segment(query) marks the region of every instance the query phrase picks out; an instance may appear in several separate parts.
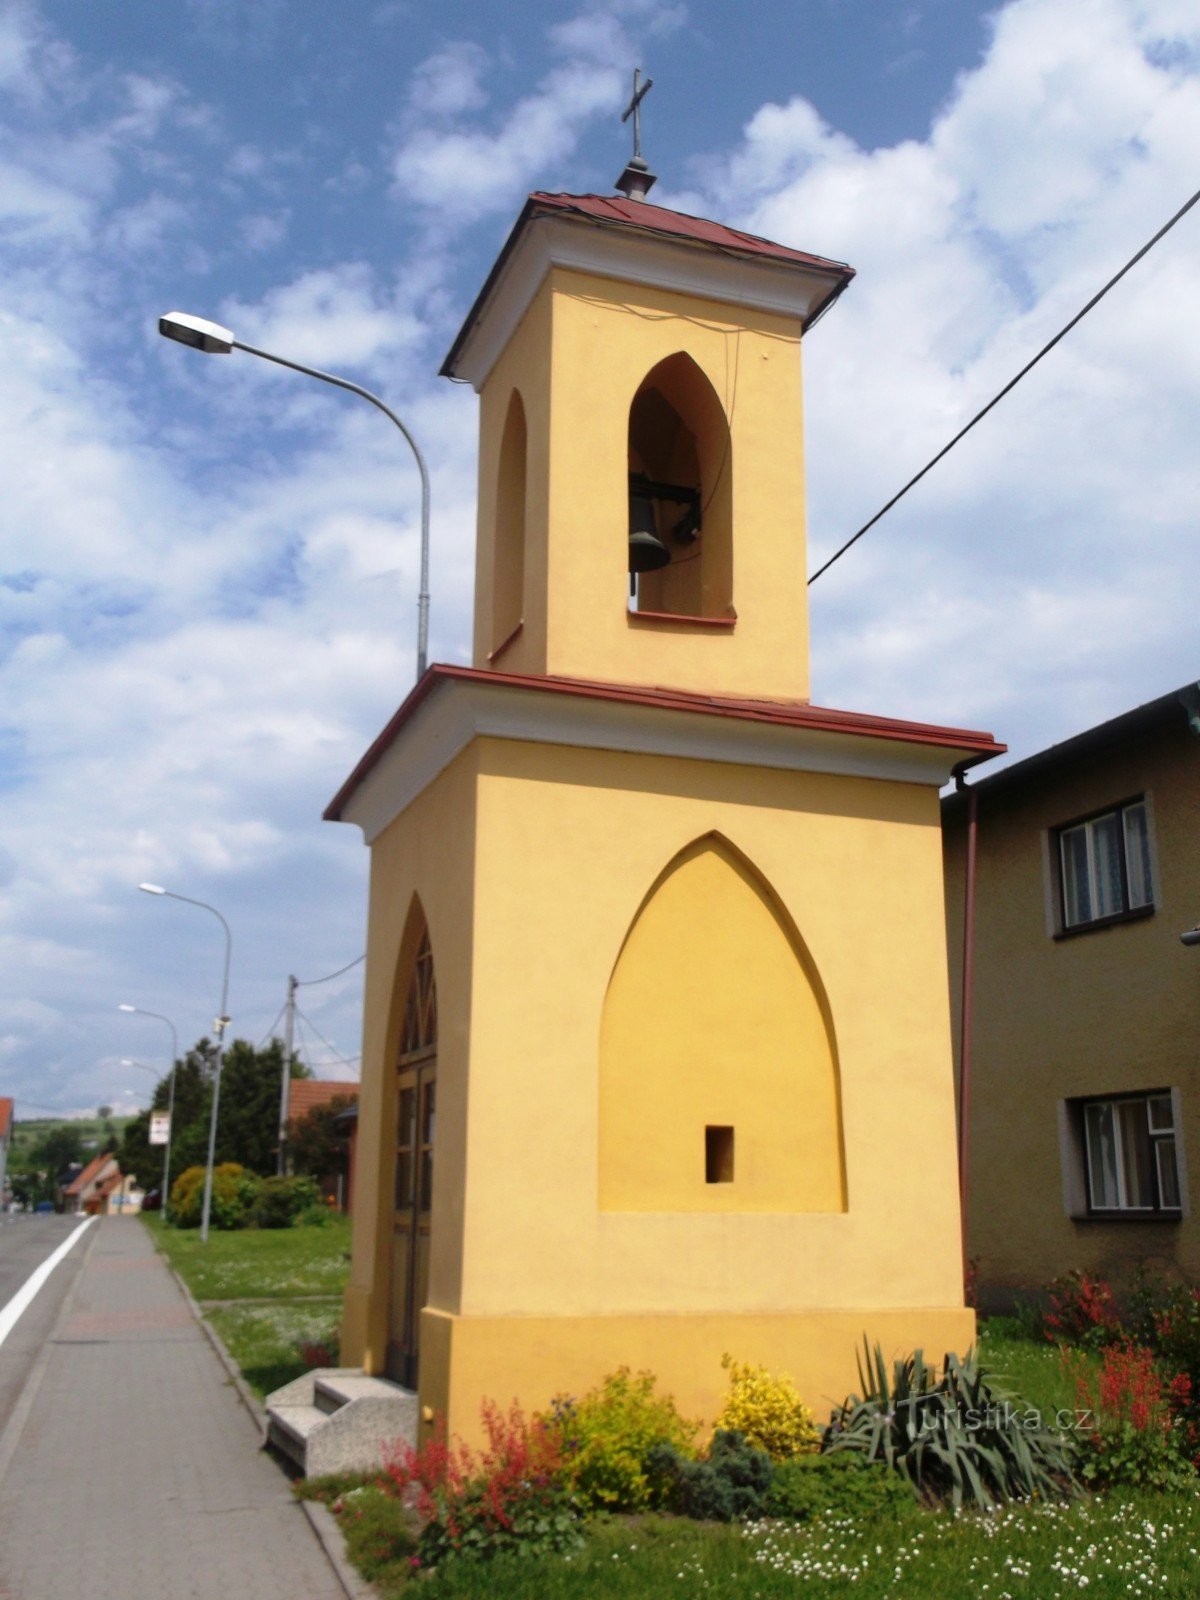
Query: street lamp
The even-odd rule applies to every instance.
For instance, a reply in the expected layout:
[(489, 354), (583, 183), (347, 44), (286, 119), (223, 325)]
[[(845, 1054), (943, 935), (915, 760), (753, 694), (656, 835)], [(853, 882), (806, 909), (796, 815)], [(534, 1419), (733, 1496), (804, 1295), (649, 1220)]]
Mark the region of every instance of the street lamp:
[(164, 1153), (163, 1182), (161, 1202), (163, 1220), (168, 1218), (170, 1154), (174, 1128), (173, 1119), (177, 1063), (179, 1054), (177, 1032), (174, 1024), (167, 1016), (126, 1003), (121, 1003), (117, 1008), (123, 1012), (147, 1016), (160, 1021), (169, 1028), (172, 1040), (171, 1061), (169, 1075), (168, 1108), (168, 1134)]
[(204, 909), (216, 917), (221, 924), (225, 935), (225, 951), (220, 1009), (214, 1024), (217, 1042), (212, 1103), (200, 1237), (202, 1242), (208, 1242), (217, 1125), (224, 1035), (230, 1019), (227, 1014), (229, 977), (232, 942), (231, 933), (227, 922), (218, 910), (209, 904), (175, 893), (155, 884), (143, 883), (138, 885), (140, 891), (157, 896), (169, 898)]
[(428, 470), (421, 451), (403, 421), (374, 393), (348, 380), (239, 341), (229, 329), (207, 320), (180, 312), (171, 312), (158, 318), (159, 333), (165, 337), (205, 353), (226, 354), (237, 349), (333, 385), (362, 397), (384, 413), (402, 433), (415, 458), (420, 475), (421, 501), (420, 580), (418, 604), (417, 679), (423, 677), (427, 663), (429, 601), (430, 487)]

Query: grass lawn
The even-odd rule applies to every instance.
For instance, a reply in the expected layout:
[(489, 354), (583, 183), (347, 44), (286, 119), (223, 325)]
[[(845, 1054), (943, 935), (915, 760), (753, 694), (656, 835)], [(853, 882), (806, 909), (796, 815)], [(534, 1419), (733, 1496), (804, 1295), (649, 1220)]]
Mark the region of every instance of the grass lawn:
[[(446, 1563), (415, 1588), (408, 1550), (388, 1537), (399, 1511), (373, 1484), (346, 1494), (340, 1520), (352, 1557), (386, 1597), (425, 1595), (457, 1600), (656, 1600), (660, 1595), (703, 1596), (705, 1600), (763, 1600), (853, 1595), (859, 1600), (1062, 1600), (1085, 1594), (1093, 1600), (1155, 1595), (1157, 1600), (1191, 1600), (1200, 1590), (1200, 1493), (1083, 1498), (1064, 1504), (1015, 1505), (990, 1515), (959, 1515), (916, 1507), (854, 1518), (843, 1513), (806, 1523), (767, 1522), (722, 1526), (666, 1517), (616, 1518), (590, 1523), (580, 1551), (569, 1557)], [(1026, 1403), (1050, 1415), (1075, 1406), (1073, 1387), (1054, 1348), (1001, 1322), (981, 1330), (983, 1363)]]
[(302, 1352), (302, 1345), (325, 1345), (333, 1362), (337, 1359), (336, 1332), (341, 1319), (342, 1297), (349, 1269), (351, 1219), (335, 1215), (323, 1226), (296, 1225), (285, 1229), (213, 1231), (206, 1246), (200, 1242), (198, 1230), (179, 1230), (165, 1225), (157, 1214), (142, 1216), (156, 1243), (188, 1287), (238, 1365), (248, 1385), (261, 1397), (301, 1374), (311, 1365)]
[(281, 1302), (265, 1305), (249, 1305), (212, 1308), (206, 1313), (252, 1390), (262, 1398), (300, 1374), (308, 1367), (301, 1352), (301, 1346), (325, 1346), (333, 1363), (337, 1361), (337, 1334), (342, 1308), (340, 1297), (326, 1301)]
[(226, 1300), (290, 1300), (304, 1296), (341, 1297), (348, 1276), (351, 1222), (347, 1217), (333, 1216), (325, 1226), (296, 1226), (284, 1229), (212, 1231), (207, 1244), (201, 1243), (198, 1229), (180, 1230), (164, 1225), (159, 1215), (149, 1214), (142, 1220), (199, 1303)]

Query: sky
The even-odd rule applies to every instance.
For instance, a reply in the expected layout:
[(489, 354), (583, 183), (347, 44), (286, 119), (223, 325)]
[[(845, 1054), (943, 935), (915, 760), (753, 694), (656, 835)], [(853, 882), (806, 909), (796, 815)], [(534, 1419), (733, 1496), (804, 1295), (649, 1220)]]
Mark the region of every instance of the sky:
[[(219, 1000), (223, 933), (205, 909), (136, 892), (144, 879), (218, 908), (232, 929), (231, 1035), (262, 1043), (276, 1026), (289, 972), (300, 978), (300, 1050), (319, 1077), (357, 1076), (363, 966), (309, 988), (363, 954), (368, 860), (359, 832), (320, 813), (413, 683), (420, 492), (407, 447), (374, 408), (244, 354), (208, 358), (158, 338), (156, 316), (174, 308), (217, 319), (247, 341), (365, 383), (402, 413), (429, 459), (433, 486), (431, 660), (470, 660), (477, 399), (435, 373), (528, 190), (609, 193), (630, 151), (620, 116), (635, 64), (654, 79), (642, 126), (657, 201), (855, 265), (857, 280), (805, 342), (806, 450), (811, 569), (889, 498), (1183, 202), (1200, 182), (1200, 12), (1191, 0), (755, 0), (546, 0), (318, 5), (312, 0), (0, 0), (0, 1086), (23, 1114), (143, 1105), (170, 1055), (167, 1028), (118, 1004), (167, 1015), (184, 1046), (210, 1030)], [(1200, 676), (1195, 620), (1200, 473), (1200, 206), (928, 479), (813, 587), (813, 699), (820, 704), (990, 730), (1019, 757)]]

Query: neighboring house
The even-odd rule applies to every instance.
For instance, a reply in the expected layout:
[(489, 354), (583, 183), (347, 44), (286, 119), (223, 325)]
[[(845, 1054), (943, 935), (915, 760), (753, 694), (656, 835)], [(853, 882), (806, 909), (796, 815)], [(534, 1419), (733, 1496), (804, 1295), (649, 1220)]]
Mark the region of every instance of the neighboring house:
[[(1200, 1225), (1193, 1211), (1200, 1179), (1200, 949), (1183, 946), (1179, 936), (1200, 918), (1200, 695), (1191, 684), (971, 784), (977, 804), (973, 987), (967, 1082), (967, 1256), (975, 1261), (982, 1304), (997, 1307), (1075, 1267), (1127, 1285), (1142, 1267), (1200, 1277)], [(960, 1067), (965, 876), (968, 844), (968, 799), (953, 793), (943, 806), (952, 1003)], [(1196, 1172), (1189, 1187), (1188, 1156)]]
[(6, 1209), (9, 1199), (6, 1176), (8, 1152), (12, 1133), (14, 1116), (14, 1101), (7, 1097), (0, 1097), (0, 1210)]
[(107, 1192), (106, 1187), (110, 1179), (120, 1180), (119, 1165), (116, 1156), (110, 1153), (104, 1153), (93, 1158), (72, 1180), (63, 1191), (63, 1213), (68, 1214), (82, 1213), (97, 1214), (103, 1210)]
[(347, 1175), (340, 1172), (317, 1175), (325, 1198), (341, 1211), (350, 1212), (353, 1183), (354, 1134), (357, 1123), (357, 1104), (359, 1085), (356, 1081), (293, 1079), (289, 1089), (288, 1124), (289, 1132), (313, 1111), (339, 1102), (353, 1101), (354, 1118), (347, 1124), (343, 1123), (344, 1109), (335, 1126), (344, 1133), (349, 1145)]
[(98, 1213), (105, 1215), (136, 1215), (141, 1209), (144, 1198), (144, 1192), (133, 1175), (122, 1175), (119, 1170), (109, 1174), (98, 1188), (96, 1196)]

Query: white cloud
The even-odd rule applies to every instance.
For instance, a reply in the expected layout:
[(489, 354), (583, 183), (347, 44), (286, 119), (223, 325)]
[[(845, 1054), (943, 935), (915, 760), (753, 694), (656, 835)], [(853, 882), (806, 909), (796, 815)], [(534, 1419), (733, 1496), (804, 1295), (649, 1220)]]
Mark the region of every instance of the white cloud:
[[(95, 1073), (141, 1045), (113, 1009), (123, 999), (172, 1014), (186, 1040), (210, 1025), (218, 950), (204, 916), (135, 894), (139, 879), (161, 880), (224, 908), (235, 928), (234, 1030), (259, 1038), (279, 1006), (287, 971), (317, 977), (361, 952), (366, 854), (354, 830), (321, 824), (319, 811), (412, 682), (419, 492), (409, 451), (388, 422), (363, 403), (243, 355), (207, 360), (157, 340), (152, 313), (170, 302), (218, 315), (252, 343), (368, 382), (410, 423), (433, 471), (434, 659), (467, 660), (473, 567), (475, 398), (431, 374), (488, 261), (447, 237), (476, 217), (513, 214), (532, 182), (562, 182), (591, 124), (625, 103), (636, 40), (680, 25), (680, 8), (632, 0), (580, 9), (554, 24), (541, 70), (483, 55), (483, 39), (441, 43), (412, 74), (384, 176), (366, 163), (372, 141), (332, 143), (321, 168), (210, 110), (167, 77), (87, 68), (27, 7), (0, 16), (0, 80), (7, 88), (0, 171), (0, 725), (6, 837), (0, 865), (0, 1064), (20, 1093), (81, 1106), (121, 1086)], [(859, 279), (805, 345), (807, 444), (813, 563), (888, 498), (1191, 190), (1200, 116), (1200, 40), (1194, 6), (1173, 0), (1020, 0), (998, 11), (994, 44), (918, 141), (864, 150), (799, 97), (752, 111), (735, 149), (707, 153), (690, 207), (856, 265)], [(1194, 214), (939, 468), (813, 590), (816, 698), (870, 710), (987, 726), (1026, 749), (1196, 675), (1193, 605), (1183, 575), (1194, 569), (1200, 336)], [(406, 204), (379, 218), (380, 251), (305, 234), (305, 210), (346, 201), (348, 174), (358, 187), (347, 217), (389, 178)], [(361, 968), (316, 1016), (322, 1032), (354, 1055)], [(270, 272), (284, 229), (295, 261), (284, 278)], [(193, 181), (200, 165), (223, 175), (215, 197)]]

